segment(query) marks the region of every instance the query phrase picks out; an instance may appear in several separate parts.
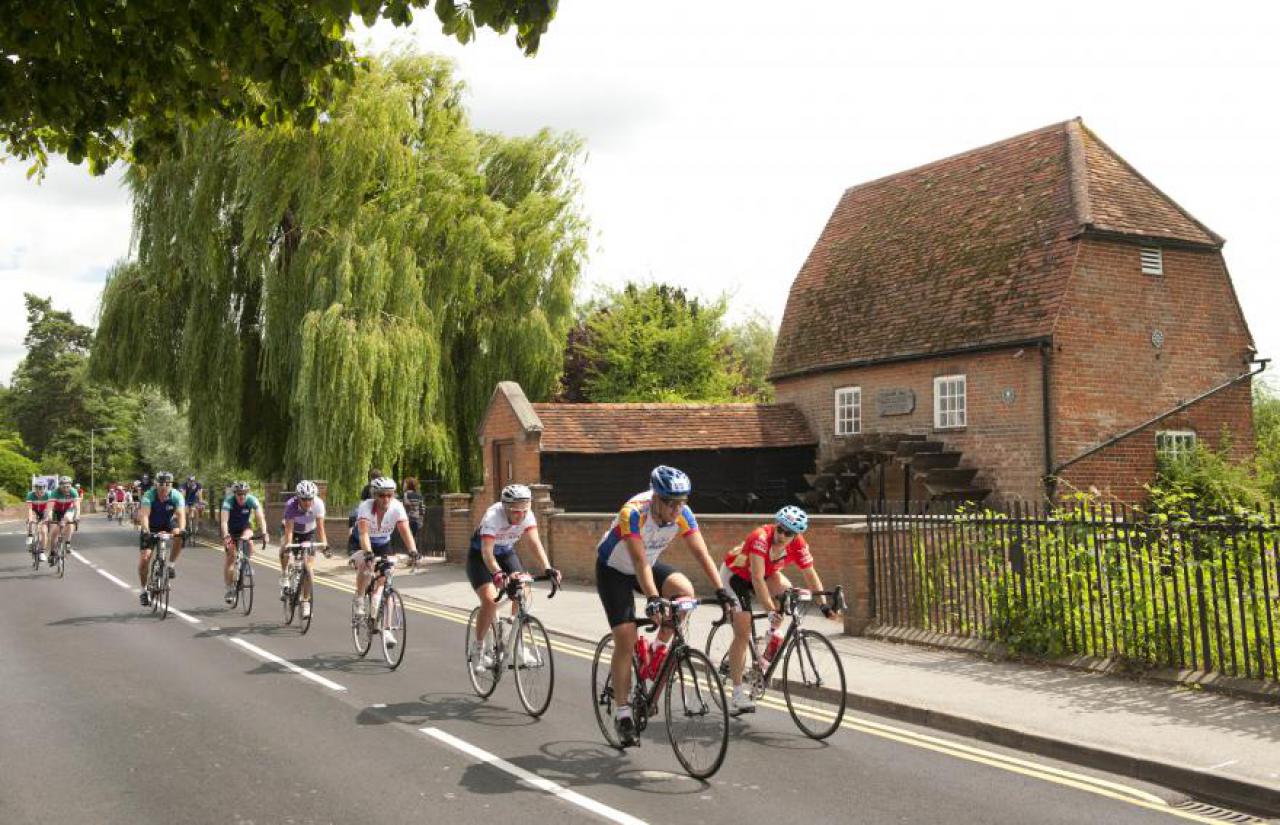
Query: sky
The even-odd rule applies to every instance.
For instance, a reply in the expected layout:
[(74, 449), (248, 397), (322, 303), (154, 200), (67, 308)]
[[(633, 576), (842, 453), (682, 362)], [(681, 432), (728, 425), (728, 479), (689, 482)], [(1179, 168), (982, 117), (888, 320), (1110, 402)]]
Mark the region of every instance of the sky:
[[(405, 46), (450, 55), (466, 85), (472, 121), (482, 129), (522, 135), (547, 127), (583, 135), (589, 152), (579, 172), (593, 236), (580, 296), (634, 279), (679, 283), (706, 299), (728, 293), (732, 321), (760, 311), (777, 326), (793, 279), (845, 188), (1076, 116), (1163, 191), (1228, 242), (1223, 252), (1261, 357), (1280, 356), (1280, 244), (1280, 107), (1275, 106), (1275, 79), (1280, 76), (1280, 4), (1151, 2), (861, 4), (826, 0), (801, 4), (709, 0), (664, 6), (591, 0), (564, 0), (536, 58), (523, 57), (512, 36), (487, 33), (465, 47), (443, 36), (429, 11), (407, 30), (382, 24), (354, 35), (367, 52)], [(23, 354), (23, 291), (37, 291), (91, 325), (107, 268), (130, 252), (130, 204), (117, 168), (95, 180), (82, 168), (57, 161), (41, 185), (25, 179), (25, 163), (0, 164), (0, 381), (6, 380)]]

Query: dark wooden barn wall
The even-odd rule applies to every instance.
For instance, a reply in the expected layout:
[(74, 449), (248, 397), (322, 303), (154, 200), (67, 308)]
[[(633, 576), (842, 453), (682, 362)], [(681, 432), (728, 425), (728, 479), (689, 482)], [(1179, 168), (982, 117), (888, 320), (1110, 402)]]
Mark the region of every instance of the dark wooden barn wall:
[(606, 454), (547, 453), (541, 455), (541, 480), (552, 485), (552, 497), (557, 506), (572, 512), (612, 512), (618, 510), (628, 497), (647, 488), (649, 472), (657, 464), (670, 464), (690, 474), (694, 488), (691, 505), (695, 513), (771, 512), (787, 503), (795, 503), (794, 493), (807, 489), (802, 474), (814, 472), (815, 446), (787, 448), (635, 452)]

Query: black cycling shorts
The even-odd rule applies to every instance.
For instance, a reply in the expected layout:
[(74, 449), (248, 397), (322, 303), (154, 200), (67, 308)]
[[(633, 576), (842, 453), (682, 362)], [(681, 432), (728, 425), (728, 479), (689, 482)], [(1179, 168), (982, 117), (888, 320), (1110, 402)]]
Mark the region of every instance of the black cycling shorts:
[[(481, 550), (470, 550), (467, 557), (466, 570), (467, 576), (473, 590), (492, 582), (492, 575), (485, 564)], [(509, 575), (524, 571), (520, 558), (515, 552), (494, 556), (501, 570)]]
[[(636, 619), (634, 597), (634, 593), (643, 593), (635, 575), (622, 572), (598, 560), (596, 567), (596, 586), (599, 597), (604, 607), (611, 628)], [(658, 561), (650, 565), (655, 585), (660, 593), (667, 578), (678, 571), (671, 565)]]
[(752, 581), (743, 579), (729, 571), (726, 575), (726, 568), (721, 568), (721, 578), (729, 585), (729, 589), (736, 595), (744, 612), (750, 613), (752, 608), (752, 599), (754, 595), (754, 587)]

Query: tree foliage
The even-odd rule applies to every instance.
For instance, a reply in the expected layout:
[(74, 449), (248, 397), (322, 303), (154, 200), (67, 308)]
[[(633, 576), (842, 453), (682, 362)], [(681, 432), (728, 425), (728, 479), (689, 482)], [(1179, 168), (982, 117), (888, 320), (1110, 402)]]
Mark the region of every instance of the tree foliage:
[(774, 389), (767, 379), (772, 361), (776, 338), (776, 333), (770, 320), (758, 311), (728, 329), (730, 343), (728, 353), (731, 368), (740, 377), (733, 391), (735, 396), (742, 399), (769, 402), (774, 399)]
[[(291, 123), (310, 128), (329, 105), (337, 84), (351, 81), (360, 62), (347, 36), (357, 15), (368, 26), (380, 19), (407, 26), (415, 10), (430, 7), (430, 0), (230, 0), (193, 4), (168, 0), (82, 0), (73, 4), (17, 2), (0, 3), (0, 137), (9, 153), (36, 161), (33, 171), (43, 168), (49, 151), (63, 153), (76, 165), (86, 159), (95, 175), (128, 152), (137, 162), (148, 163), (186, 127), (196, 127), (216, 118), (241, 126)], [(532, 56), (555, 13), (556, 0), (436, 0), (434, 9), (445, 33), (467, 43), (482, 26), (501, 32), (516, 28), (516, 43)]]
[(1254, 387), (1253, 407), (1256, 448), (1256, 464), (1258, 481), (1269, 497), (1274, 501), (1280, 502), (1280, 394), (1260, 380)]
[(0, 446), (0, 489), (16, 496), (23, 496), (30, 488), (31, 477), (38, 472), (38, 466), (31, 460), (14, 449), (4, 446)]
[(402, 55), (381, 59), (335, 90), (329, 121), (314, 132), (281, 127), (240, 132), (216, 122), (184, 134), (176, 150), (151, 166), (131, 168), (128, 179), (135, 201), (136, 258), (109, 273), (93, 362), (95, 374), (129, 386), (153, 384), (187, 411), (194, 453), (253, 469), (264, 477), (324, 477), (339, 496), (353, 494), (365, 467), (401, 463), (437, 472), (452, 484), (478, 477), (475, 429), (497, 379), (518, 380), (533, 398), (549, 396), (558, 374), (574, 289), (585, 251), (586, 226), (577, 209), (578, 138), (544, 132), (520, 139), (478, 134), (469, 127), (449, 64), (438, 59)]

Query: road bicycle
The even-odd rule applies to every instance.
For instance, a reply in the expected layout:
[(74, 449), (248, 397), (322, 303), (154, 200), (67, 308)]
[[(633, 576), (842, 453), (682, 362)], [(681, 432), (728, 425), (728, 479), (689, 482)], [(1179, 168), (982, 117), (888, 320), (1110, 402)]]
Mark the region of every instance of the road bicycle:
[[(398, 668), (404, 657), (406, 637), (406, 616), (401, 596), (394, 588), (392, 579), (393, 557), (378, 556), (375, 563), (374, 573), (367, 588), (358, 595), (352, 606), (352, 632), (356, 653), (362, 658), (367, 654), (372, 644), (372, 636), (377, 635), (381, 641), (384, 660), (392, 671)], [(380, 580), (384, 582), (377, 600), (372, 597)], [(411, 568), (416, 567), (417, 557), (412, 555)]]
[(499, 604), (505, 596), (515, 607), (514, 616), (496, 617), (475, 654), (483, 663), (488, 657), (489, 665), (476, 669), (472, 656), (472, 644), (481, 607), (474, 608), (467, 622), (464, 648), (468, 673), (475, 692), (484, 699), (492, 695), (505, 669), (513, 670), (519, 700), (529, 715), (538, 718), (549, 708), (554, 686), (554, 663), (548, 634), (540, 621), (529, 613), (533, 582), (551, 581), (551, 590), (548, 598), (554, 598), (559, 588), (558, 582), (547, 573), (534, 577), (523, 572), (512, 575), (496, 599)]
[(187, 520), (187, 534), (194, 538), (200, 534), (200, 526), (204, 510), (204, 502), (196, 502), (188, 508), (189, 512), (189, 517)]
[(57, 578), (65, 577), (66, 558), (70, 551), (70, 546), (65, 534), (66, 522), (60, 522), (59, 524), (50, 526), (51, 531), (58, 526), (58, 537), (50, 542), (48, 553), (48, 564), (54, 571)]
[[(826, 739), (839, 728), (845, 712), (847, 701), (845, 676), (840, 658), (830, 640), (820, 632), (803, 628), (803, 618), (816, 596), (829, 597), (833, 608), (842, 612), (847, 609), (842, 587), (838, 586), (832, 590), (814, 593), (800, 588), (788, 588), (779, 598), (780, 613), (792, 620), (776, 652), (767, 663), (763, 659), (755, 622), (768, 619), (769, 613), (752, 613), (750, 649), (750, 665), (744, 669), (743, 680), (753, 699), (758, 700), (764, 696), (780, 666), (782, 689), (787, 708), (793, 720), (804, 734), (816, 740)], [(724, 679), (729, 679), (729, 649), (733, 639), (733, 628), (726, 620), (714, 622), (706, 643), (706, 653)]]
[(145, 590), (149, 594), (151, 611), (154, 614), (158, 613), (161, 620), (168, 616), (172, 575), (171, 572), (172, 534), (168, 532), (149, 533), (152, 550)]
[(37, 522), (37, 528), (33, 531), (31, 525), (28, 526), (27, 547), (32, 556), (32, 570), (38, 570), (41, 561), (41, 557), (44, 552), (44, 543), (42, 540), (43, 531), (38, 529), (39, 526)]
[[(320, 549), (327, 558), (329, 554), (327, 544), (305, 541), (291, 543), (284, 546), (289, 552), (289, 558), (283, 574), (286, 583), (282, 591), (281, 598), (285, 625), (291, 624), (296, 612), (299, 620), (298, 628), (303, 636), (309, 629), (314, 612), (315, 592), (312, 573), (306, 562), (307, 558), (313, 556), (316, 549)], [(304, 592), (309, 592), (310, 609), (303, 611), (298, 611)]]
[(254, 574), (251, 558), (252, 541), (256, 540), (261, 541), (261, 546), (265, 552), (265, 535), (260, 534), (247, 538), (239, 538), (236, 542), (237, 551), (234, 563), (235, 578), (234, 585), (234, 598), (228, 609), (240, 609), (244, 616), (249, 616), (252, 610), (254, 598)]
[[(686, 631), (690, 616), (699, 605), (719, 605), (727, 618), (729, 607), (714, 599), (681, 598), (674, 600), (661, 600), (661, 625), (673, 628), (674, 634), (658, 672), (652, 680), (641, 679), (641, 663), (636, 653), (632, 652), (632, 686), (630, 705), (638, 736), (643, 733), (652, 717), (657, 715), (661, 699), (669, 740), (677, 759), (691, 777), (705, 779), (715, 774), (722, 764), (727, 750), (729, 717), (721, 676), (704, 653), (686, 642)], [(592, 702), (600, 730), (611, 746), (621, 749), (623, 745), (614, 727), (615, 700), (610, 665), (614, 645), (612, 634), (606, 634), (597, 645), (592, 663)], [(631, 619), (640, 630), (657, 629), (659, 624), (647, 618)]]

